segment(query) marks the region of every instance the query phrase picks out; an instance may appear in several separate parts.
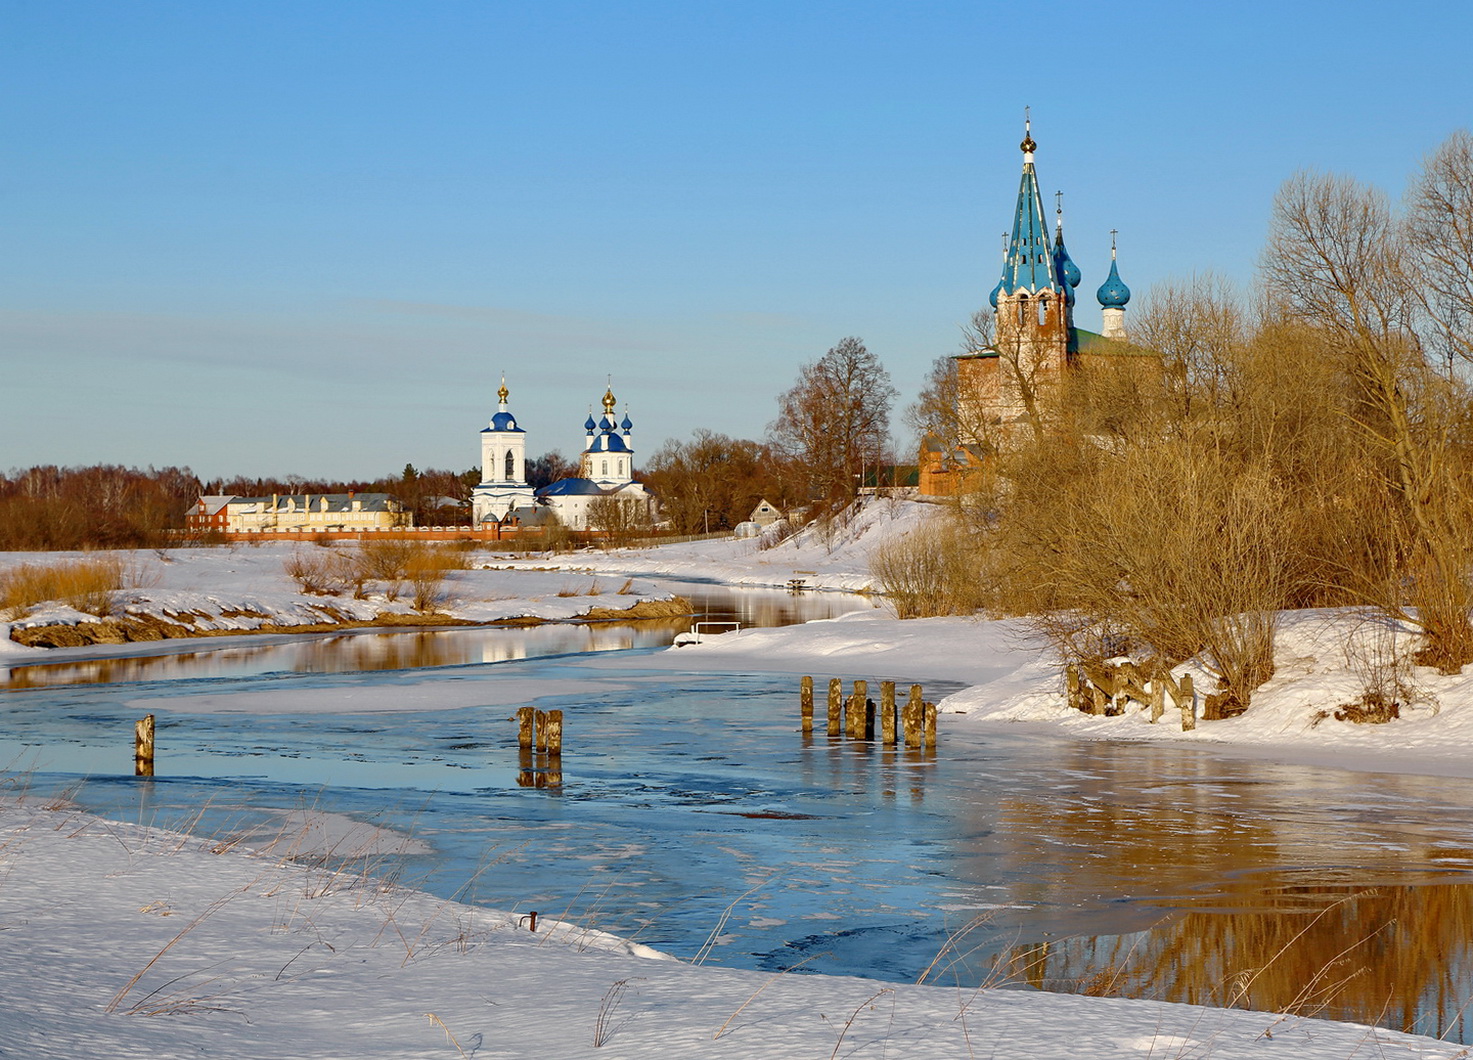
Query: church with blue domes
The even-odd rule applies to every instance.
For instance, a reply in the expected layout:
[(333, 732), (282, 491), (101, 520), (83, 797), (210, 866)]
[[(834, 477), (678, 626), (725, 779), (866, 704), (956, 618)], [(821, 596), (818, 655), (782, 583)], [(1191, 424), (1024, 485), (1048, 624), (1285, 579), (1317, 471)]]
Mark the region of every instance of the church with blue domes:
[(601, 498), (611, 498), (631, 508), (639, 521), (648, 522), (654, 513), (654, 499), (634, 477), (633, 424), (626, 408), (622, 420), (615, 418), (617, 401), (610, 387), (602, 398), (602, 416), (596, 420), (591, 412), (584, 425), (585, 447), (580, 457), (579, 476), (562, 479), (536, 490), (525, 479), (526, 433), (509, 410), (509, 394), (504, 378), (498, 393), (498, 410), (481, 434), (482, 480), (472, 491), (473, 526), (514, 521), (527, 525), (541, 523), (551, 515), (572, 531), (598, 530), (594, 507)]

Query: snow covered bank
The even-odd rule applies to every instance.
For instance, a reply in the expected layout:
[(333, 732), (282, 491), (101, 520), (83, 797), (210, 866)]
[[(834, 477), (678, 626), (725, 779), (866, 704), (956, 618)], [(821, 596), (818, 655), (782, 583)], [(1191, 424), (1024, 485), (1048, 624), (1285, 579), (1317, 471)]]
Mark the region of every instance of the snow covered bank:
[[(1368, 1027), (1190, 1006), (1005, 990), (893, 985), (849, 978), (757, 973), (686, 965), (606, 934), (561, 923), (547, 910), (531, 932), (528, 910), (494, 912), (442, 900), (365, 875), (387, 838), (375, 835), (364, 858), (334, 872), (295, 849), (298, 860), (249, 851), (231, 836), (204, 840), (21, 801), (0, 811), (0, 915), (11, 959), (0, 963), (0, 1017), (7, 1056), (355, 1058), (681, 1057), (696, 1060), (782, 1060), (786, 1058), (987, 1056), (999, 1060), (1292, 1057), (1303, 1060), (1376, 1056), (1449, 1059), (1469, 1055), (1463, 1047)], [(303, 840), (320, 850), (329, 822)], [(328, 841), (347, 853), (339, 834)]]
[[(263, 545), (148, 551), (130, 554), (127, 565), (137, 585), (118, 591), (114, 609), (121, 617), (164, 623), (203, 634), (244, 633), (281, 627), (312, 627), (419, 620), (405, 594), (390, 600), (380, 588), (358, 600), (348, 593), (331, 596), (307, 594), (285, 571), (295, 552), (320, 549), (314, 545), (267, 544)], [(623, 612), (642, 603), (666, 601), (672, 596), (646, 580), (597, 576), (587, 570), (524, 563), (513, 569), (498, 566), (493, 554), (475, 553), (471, 569), (447, 571), (441, 600), (433, 612), (455, 620), (480, 623), (511, 620), (566, 621), (594, 613)], [(102, 617), (52, 602), (0, 626), (0, 654), (46, 652), (46, 648), (28, 648), (10, 639), (11, 629), (99, 622)], [(0, 569), (21, 564), (54, 563), (76, 558), (78, 554), (0, 553)]]
[[(1362, 686), (1355, 647), (1370, 627), (1366, 615), (1350, 610), (1285, 614), (1277, 645), (1275, 677), (1255, 693), (1251, 709), (1239, 718), (1198, 723), (1196, 730), (1183, 733), (1170, 712), (1154, 725), (1143, 708), (1118, 717), (1090, 716), (1066, 704), (1060, 662), (1051, 649), (1016, 620), (945, 618), (900, 621), (879, 609), (797, 627), (740, 631), (662, 653), (657, 661), (642, 660), (640, 665), (709, 671), (761, 670), (827, 677), (958, 681), (971, 686), (940, 701), (943, 741), (947, 726), (1031, 722), (1077, 738), (1164, 741), (1213, 746), (1237, 754), (1365, 770), (1473, 777), (1473, 673), (1445, 677), (1426, 667), (1407, 667), (1414, 693), (1398, 720), (1376, 725), (1335, 720), (1334, 710), (1358, 696)], [(1414, 639), (1410, 631), (1399, 629), (1397, 651), (1406, 656)], [(1211, 688), (1209, 677), (1197, 671), (1198, 689)], [(601, 668), (621, 665), (616, 658), (596, 661)]]
[(869, 498), (829, 519), (816, 522), (768, 548), (761, 539), (726, 539), (605, 552), (591, 549), (561, 556), (516, 562), (584, 569), (601, 574), (718, 582), (730, 585), (784, 588), (797, 579), (810, 589), (876, 592), (881, 590), (869, 568), (869, 552), (883, 541), (912, 531), (944, 511), (940, 505), (897, 498)]

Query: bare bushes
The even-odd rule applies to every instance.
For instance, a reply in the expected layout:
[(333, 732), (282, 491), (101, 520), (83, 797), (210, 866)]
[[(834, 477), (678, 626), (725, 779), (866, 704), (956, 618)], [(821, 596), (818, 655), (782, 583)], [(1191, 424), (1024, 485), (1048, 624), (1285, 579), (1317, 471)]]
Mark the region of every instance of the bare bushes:
[(55, 601), (89, 614), (105, 617), (114, 612), (117, 594), (129, 579), (124, 563), (116, 557), (106, 556), (47, 565), (21, 564), (0, 573), (0, 610), (19, 618), (42, 603)]
[(1196, 655), (1218, 678), (1223, 714), (1245, 710), (1252, 691), (1272, 675), (1275, 620), (1296, 571), (1287, 508), (1280, 484), (1262, 465), (1235, 466), (1207, 437), (1186, 435), (1160, 437), (1115, 451), (1059, 444), (1032, 454), (1030, 479), (1016, 478), (996, 548), (1002, 551), (1006, 598), (1037, 617), (1034, 623), (1070, 656), (1087, 659), (1133, 651), (1156, 656), (1170, 665)]
[(377, 583), (386, 600), (397, 600), (408, 587), (412, 606), (419, 612), (431, 611), (448, 600), (444, 585), (447, 571), (465, 569), (470, 566), (470, 548), (457, 544), (443, 544), (398, 540), (369, 541), (354, 550), (322, 549), (295, 552), (284, 564), (285, 573), (296, 580), (304, 593), (316, 595), (339, 595), (351, 587), (355, 598), (367, 598), (369, 585)]
[(953, 519), (933, 521), (907, 534), (892, 538), (870, 552), (870, 569), (882, 586), (890, 604), (900, 619), (974, 613), (985, 605), (981, 552), (974, 534)]

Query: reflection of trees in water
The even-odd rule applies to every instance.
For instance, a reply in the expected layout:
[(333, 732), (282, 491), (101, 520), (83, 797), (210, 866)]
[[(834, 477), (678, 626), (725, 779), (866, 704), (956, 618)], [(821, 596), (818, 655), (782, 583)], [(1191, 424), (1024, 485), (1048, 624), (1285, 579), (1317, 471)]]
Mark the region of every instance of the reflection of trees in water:
[(1313, 771), (1273, 772), (1261, 762), (1251, 766), (1195, 755), (1129, 756), (1131, 776), (1116, 766), (1108, 747), (1086, 747), (1060, 756), (1056, 789), (1043, 797), (1004, 797), (995, 806), (999, 827), (1014, 838), (1001, 855), (1009, 862), (1009, 899), (1028, 906), (1078, 906), (1083, 895), (1107, 901), (1130, 898), (1183, 908), (1149, 930), (1012, 947), (1000, 957), (999, 973), (1050, 989), (1330, 1016), (1437, 1034), (1451, 1026), (1463, 1034), (1462, 1006), (1473, 1001), (1473, 883), (1452, 883), (1448, 866), (1469, 864), (1473, 853), (1375, 807), (1383, 802), (1420, 807), (1435, 816), (1436, 796), (1426, 778), (1378, 776), (1368, 781), (1363, 808), (1346, 812), (1332, 809), (1345, 794), (1320, 792)]
[[(1468, 1040), (1464, 1009), (1470, 1002), (1470, 947), (1473, 943), (1473, 884), (1383, 885), (1370, 890), (1345, 887), (1286, 887), (1265, 894), (1250, 880), (1242, 880), (1236, 893), (1216, 895), (1214, 910), (1177, 912), (1150, 931), (1015, 947), (1000, 958), (1008, 976), (1045, 989), (1241, 1008), (1373, 1023), (1401, 1030)], [(1248, 908), (1230, 908), (1238, 900)]]

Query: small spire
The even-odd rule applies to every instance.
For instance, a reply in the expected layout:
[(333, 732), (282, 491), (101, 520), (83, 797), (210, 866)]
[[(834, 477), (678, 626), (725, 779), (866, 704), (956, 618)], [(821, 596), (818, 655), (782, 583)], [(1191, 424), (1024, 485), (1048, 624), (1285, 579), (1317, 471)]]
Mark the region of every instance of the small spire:
[(1056, 206), (1056, 231), (1062, 231), (1062, 191), (1060, 190), (1055, 192)]
[(1111, 230), (1112, 244), (1112, 261), (1116, 260), (1116, 239), (1118, 230), (1113, 229)]
[(503, 372), (501, 379), (501, 384), (497, 393), (499, 403), (504, 411), (509, 398), (509, 391), (506, 385), (505, 377)]
[(1037, 146), (1031, 135), (1031, 123), (1030, 108), (1025, 105), (1025, 137), (1020, 146), (1025, 156), (1025, 162), (1032, 162), (1032, 155)]

